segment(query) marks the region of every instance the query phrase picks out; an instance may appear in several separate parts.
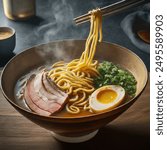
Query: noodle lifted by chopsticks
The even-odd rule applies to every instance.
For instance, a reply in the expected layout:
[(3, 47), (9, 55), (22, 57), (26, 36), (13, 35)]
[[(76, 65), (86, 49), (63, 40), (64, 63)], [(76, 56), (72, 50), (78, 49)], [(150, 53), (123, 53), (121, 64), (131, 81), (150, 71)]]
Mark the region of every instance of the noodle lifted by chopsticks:
[(101, 14), (100, 9), (97, 9), (90, 12), (91, 16), (90, 21), (91, 23), (90, 32), (85, 45), (85, 50), (82, 54), (80, 58), (81, 59), (75, 59), (68, 63), (60, 62), (53, 64), (52, 68), (49, 72), (48, 75), (57, 86), (62, 90), (69, 94), (69, 99), (66, 105), (66, 109), (69, 113), (76, 114), (83, 110), (89, 109), (88, 96), (95, 90), (93, 85), (93, 81), (92, 77), (97, 76), (98, 74), (97, 70), (96, 70), (98, 62), (99, 61), (93, 60), (96, 50), (97, 43), (99, 38), (99, 42), (103, 41), (102, 40), (102, 18)]

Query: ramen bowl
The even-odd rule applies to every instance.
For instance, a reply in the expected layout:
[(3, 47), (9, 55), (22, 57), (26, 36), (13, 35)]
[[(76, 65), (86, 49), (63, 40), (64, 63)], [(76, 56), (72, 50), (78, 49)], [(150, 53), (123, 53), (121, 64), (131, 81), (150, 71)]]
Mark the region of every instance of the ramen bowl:
[(132, 105), (138, 98), (140, 96), (146, 85), (147, 79), (147, 70), (144, 64), (140, 58), (135, 54), (126, 48), (115, 44), (103, 42), (98, 44), (95, 59), (100, 61), (105, 60), (121, 65), (124, 68), (128, 70), (133, 74), (137, 81), (137, 87), (136, 96), (132, 99), (123, 104), (122, 104), (115, 108), (101, 113), (84, 116), (77, 117), (43, 116), (37, 114), (29, 110), (24, 104), (22, 100), (17, 100), (14, 91), (16, 83), (20, 77), (29, 72), (33, 69), (43, 65), (47, 65), (62, 60), (67, 61), (67, 62), (75, 58), (79, 58), (84, 49), (85, 41), (83, 40), (66, 40), (64, 41), (59, 41), (41, 45), (31, 48), (22, 52), (16, 56), (12, 58), (4, 68), (1, 78), (1, 86), (3, 94), (8, 102), (20, 113), (27, 118), (36, 124), (46, 129), (51, 131), (54, 136), (60, 141), (76, 143), (77, 142), (82, 142), (90, 139), (95, 136), (99, 129), (107, 124), (116, 118), (120, 115)]

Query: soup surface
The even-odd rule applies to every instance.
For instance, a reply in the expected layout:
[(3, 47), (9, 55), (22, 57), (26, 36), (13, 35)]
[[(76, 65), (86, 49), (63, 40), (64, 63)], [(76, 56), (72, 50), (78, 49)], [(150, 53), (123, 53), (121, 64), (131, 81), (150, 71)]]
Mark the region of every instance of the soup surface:
[[(40, 67), (31, 71), (20, 78), (17, 82), (15, 88), (15, 97), (16, 103), (22, 107), (28, 109), (26, 110), (32, 111), (29, 106), (28, 106), (24, 97), (24, 89), (27, 83), (27, 81), (30, 77), (33, 74), (37, 74), (43, 70), (45, 68), (50, 68), (47, 66), (43, 66), (41, 67)], [(100, 112), (96, 112), (96, 113), (92, 111), (84, 110), (80, 111), (80, 113), (74, 114), (68, 113), (64, 106), (64, 108), (60, 110), (62, 111), (57, 112), (53, 114), (52, 115), (52, 116), (65, 117), (72, 117), (72, 118), (76, 117), (80, 117), (93, 115), (99, 113), (104, 112), (105, 110)], [(97, 100), (102, 103), (106, 104), (113, 101), (114, 99), (117, 95), (118, 94), (111, 90), (107, 90), (103, 92), (103, 96), (101, 91), (97, 96)], [(130, 100), (132, 97), (126, 93), (125, 97), (121, 104), (122, 104)]]
[(0, 31), (0, 40), (6, 39), (10, 37), (12, 34), (11, 32), (7, 31)]

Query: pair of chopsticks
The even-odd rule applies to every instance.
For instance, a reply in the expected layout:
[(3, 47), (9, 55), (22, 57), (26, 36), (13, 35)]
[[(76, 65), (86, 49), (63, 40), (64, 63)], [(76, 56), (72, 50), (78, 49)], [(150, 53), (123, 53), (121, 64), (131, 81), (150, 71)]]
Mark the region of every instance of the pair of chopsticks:
[[(136, 6), (143, 3), (146, 0), (124, 0), (117, 2), (105, 7), (101, 8), (100, 9), (103, 17), (104, 16), (105, 16), (113, 14), (119, 12), (128, 8)], [(90, 14), (88, 13), (83, 15), (82, 15), (78, 17), (74, 18), (74, 20), (77, 26), (78, 25), (82, 23), (86, 22), (90, 20)]]

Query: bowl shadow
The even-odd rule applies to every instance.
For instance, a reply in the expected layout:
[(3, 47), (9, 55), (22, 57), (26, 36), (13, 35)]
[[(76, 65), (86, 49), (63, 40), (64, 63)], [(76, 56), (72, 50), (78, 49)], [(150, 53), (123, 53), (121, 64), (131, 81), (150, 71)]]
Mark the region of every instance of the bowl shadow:
[[(131, 131), (127, 130), (119, 129), (113, 126), (107, 127), (107, 126), (105, 127), (100, 129), (97, 135), (92, 139), (86, 142), (80, 143), (75, 143), (75, 144), (60, 142), (55, 142), (56, 146), (55, 144), (56, 148), (58, 143), (61, 150), (71, 149), (76, 150), (90, 150), (88, 149), (94, 150), (92, 149), (100, 150), (109, 149), (122, 150), (126, 148), (129, 150), (146, 150), (150, 149), (150, 139), (149, 134), (143, 134), (134, 132), (136, 131), (130, 130)], [(53, 147), (54, 149), (54, 144)]]

